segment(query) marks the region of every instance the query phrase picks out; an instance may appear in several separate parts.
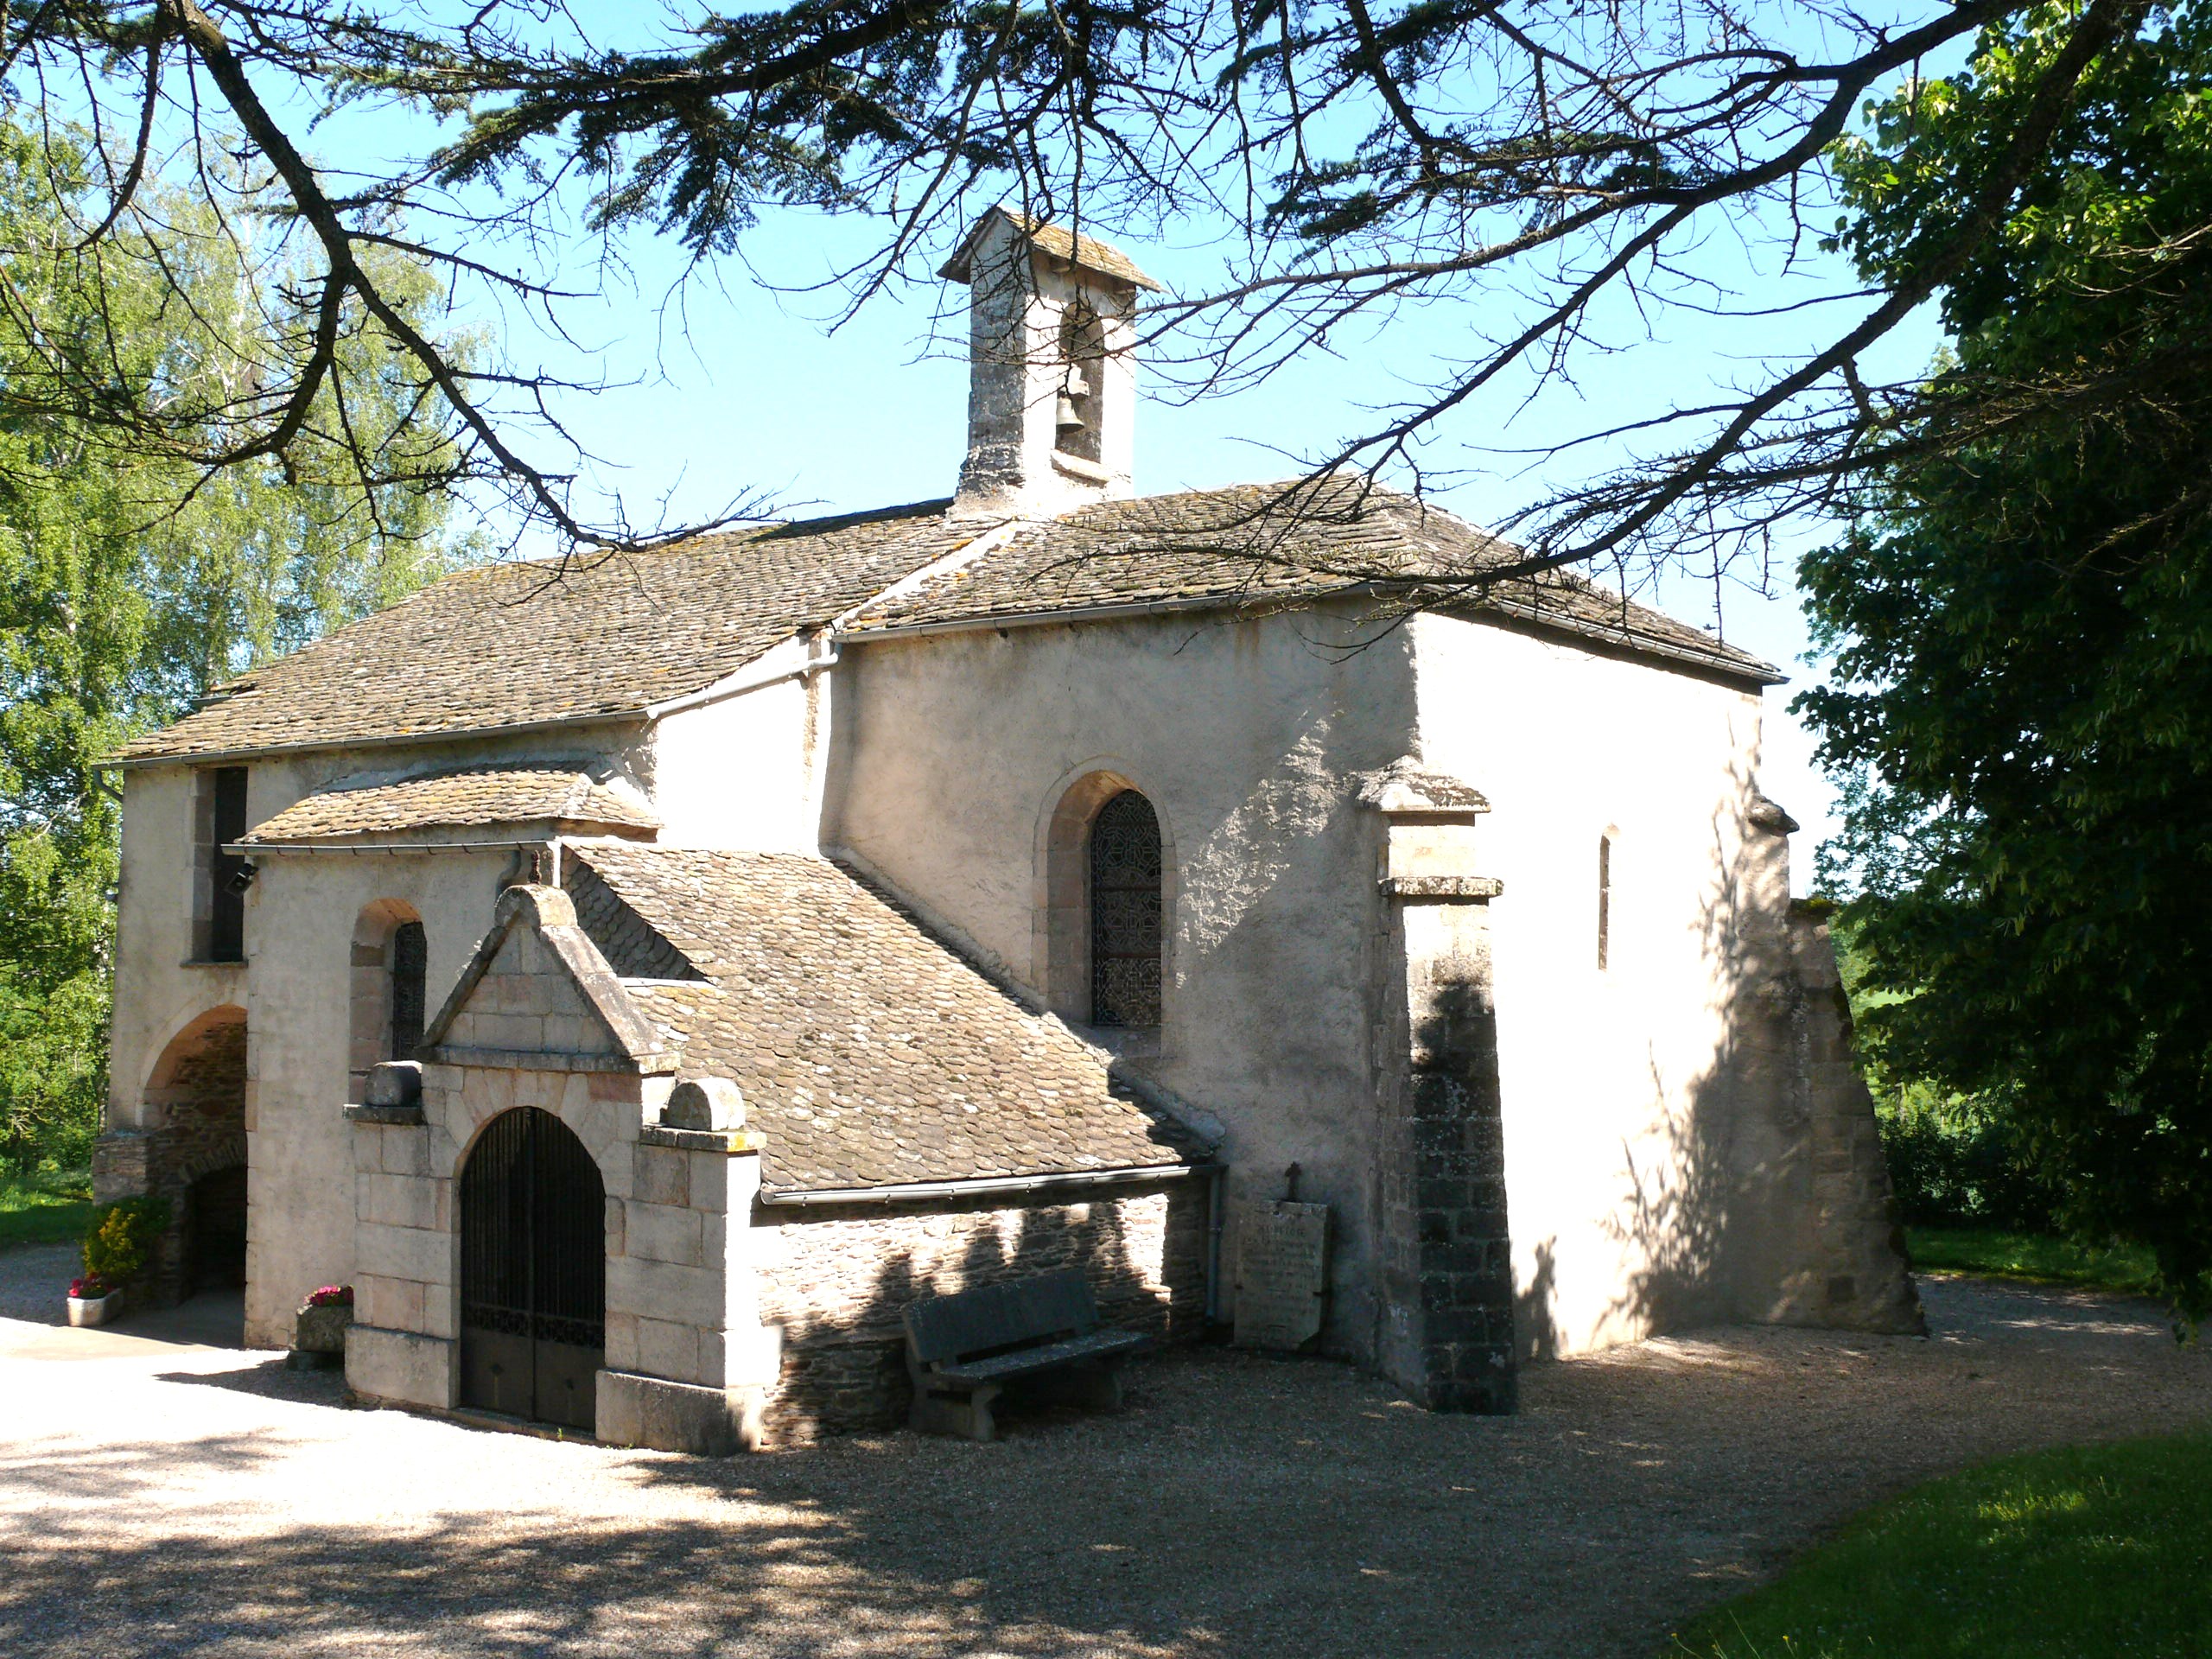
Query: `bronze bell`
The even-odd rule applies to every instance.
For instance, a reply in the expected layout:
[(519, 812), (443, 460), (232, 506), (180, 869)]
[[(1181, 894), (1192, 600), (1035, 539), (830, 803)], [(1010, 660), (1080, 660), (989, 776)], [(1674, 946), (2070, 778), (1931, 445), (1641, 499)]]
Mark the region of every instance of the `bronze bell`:
[(1056, 428), (1062, 429), (1083, 427), (1085, 423), (1076, 407), (1073, 398), (1067, 391), (1064, 390), (1058, 396), (1056, 411)]

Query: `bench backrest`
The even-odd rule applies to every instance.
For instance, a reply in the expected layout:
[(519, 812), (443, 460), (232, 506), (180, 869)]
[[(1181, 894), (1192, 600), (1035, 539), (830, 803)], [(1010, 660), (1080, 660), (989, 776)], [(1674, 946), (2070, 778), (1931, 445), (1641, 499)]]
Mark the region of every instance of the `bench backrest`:
[(907, 1338), (916, 1359), (925, 1363), (942, 1363), (1089, 1332), (1099, 1327), (1100, 1319), (1090, 1288), (1082, 1271), (1068, 1269), (920, 1300), (908, 1305), (903, 1313)]

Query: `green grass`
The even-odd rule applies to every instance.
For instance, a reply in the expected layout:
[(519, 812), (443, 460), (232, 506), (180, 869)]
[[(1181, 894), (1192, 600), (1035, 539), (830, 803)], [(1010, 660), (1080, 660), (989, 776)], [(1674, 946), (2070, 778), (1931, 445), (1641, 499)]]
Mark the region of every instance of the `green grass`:
[(18, 1176), (0, 1174), (0, 1249), (17, 1245), (75, 1242), (91, 1228), (93, 1210), (89, 1171), (74, 1170)]
[(1930, 1483), (1854, 1519), (1839, 1535), (1802, 1558), (1778, 1582), (1723, 1605), (1676, 1634), (1667, 1659), (2195, 1659), (2212, 1651), (2212, 1434), (2201, 1432), (2102, 1446), (2066, 1448), (1999, 1460)]
[(2088, 1247), (2051, 1236), (1974, 1229), (1913, 1227), (1907, 1229), (1908, 1250), (1915, 1268), (2078, 1285), (2128, 1294), (2150, 1294), (2157, 1292), (2155, 1266), (2150, 1251), (2139, 1246)]

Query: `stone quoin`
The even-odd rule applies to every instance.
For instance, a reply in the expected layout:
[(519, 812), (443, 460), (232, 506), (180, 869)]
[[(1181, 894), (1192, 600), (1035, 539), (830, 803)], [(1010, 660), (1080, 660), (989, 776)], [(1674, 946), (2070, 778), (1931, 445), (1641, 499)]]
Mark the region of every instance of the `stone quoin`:
[(1764, 663), (1568, 572), (1433, 589), (1515, 550), (1448, 513), (1359, 474), (1137, 497), (1135, 321), (1155, 282), (1090, 235), (994, 210), (944, 267), (972, 302), (968, 455), (948, 499), (721, 535), (569, 571), (474, 569), (215, 690), (196, 713), (127, 748), (111, 1097), (95, 1173), (102, 1198), (155, 1190), (174, 1200), (159, 1293), (243, 1276), (251, 1343), (281, 1347), (308, 1290), (353, 1284), (347, 1378), (368, 1399), (533, 1415), (617, 1441), (715, 1453), (905, 1420), (900, 1312), (917, 1297), (1065, 1268), (1082, 1270), (1106, 1319), (1176, 1340), (1236, 1325), (1241, 1230), (1254, 1230), (1249, 1328), (1373, 1369), (1433, 1409), (1510, 1411), (1521, 1366), (1695, 1322), (1732, 1319), (1907, 1331), (1919, 1322), (1824, 924), (1789, 897), (1788, 818), (1758, 788)]

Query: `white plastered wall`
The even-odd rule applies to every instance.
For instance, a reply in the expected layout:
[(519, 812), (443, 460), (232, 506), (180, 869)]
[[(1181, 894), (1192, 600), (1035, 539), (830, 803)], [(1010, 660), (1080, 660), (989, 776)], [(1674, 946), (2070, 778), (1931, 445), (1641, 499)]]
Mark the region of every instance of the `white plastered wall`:
[(663, 822), (658, 839), (663, 845), (770, 851), (817, 852), (818, 809), (813, 735), (824, 714), (817, 675), (797, 675), (664, 716), (654, 728), (652, 787), (655, 807)]
[(1301, 1166), (1300, 1196), (1334, 1205), (1340, 1240), (1329, 1339), (1342, 1352), (1370, 1351), (1374, 1316), (1363, 1265), (1370, 1223), (1375, 823), (1357, 802), (1357, 774), (1402, 756), (1414, 728), (1408, 637), (1399, 632), (1349, 655), (1326, 647), (1349, 624), (1313, 613), (1239, 621), (1181, 616), (969, 632), (847, 645), (833, 684), (836, 715), (825, 791), (823, 841), (853, 850), (936, 920), (951, 924), (997, 971), (1041, 992), (1037, 912), (1045, 898), (1042, 856), (1046, 822), (1062, 792), (1096, 770), (1120, 774), (1151, 798), (1176, 866), (1160, 1052), (1131, 1060), (1225, 1128), (1231, 1199), (1281, 1198), (1285, 1167)]
[[(1491, 906), (1510, 1211), (1524, 1347), (1573, 1353), (1734, 1311), (1724, 1247), (1731, 1209), (1744, 1204), (1729, 1167), (1744, 1114), (1771, 1113), (1779, 1103), (1738, 1097), (1726, 1065), (1731, 1007), (1748, 981), (1747, 936), (1777, 923), (1788, 896), (1762, 846), (1746, 848), (1745, 814), (1756, 791), (1762, 710), (1755, 688), (1597, 654), (1563, 642), (1440, 616), (1414, 623), (1423, 753), (1427, 763), (1473, 782), (1493, 807), (1477, 829), (1478, 862), (1505, 888)], [(1598, 969), (1599, 846), (1612, 836), (1607, 967)]]
[[(246, 900), (244, 964), (190, 963), (195, 768), (162, 766), (126, 771), (108, 1128), (140, 1128), (146, 1084), (168, 1041), (205, 1010), (230, 1003), (245, 1008), (248, 1024), (249, 1244), (246, 1340), (256, 1346), (289, 1344), (293, 1311), (306, 1291), (350, 1276), (353, 1205), (350, 1128), (344, 1117), (351, 1020), (351, 957), (356, 918), (374, 899), (400, 899), (423, 920), (428, 950), (427, 1002), (435, 1008), (490, 922), (497, 894), (514, 868), (512, 850), (397, 855), (327, 853), (262, 855)], [(247, 823), (257, 823), (337, 779), (523, 757), (637, 771), (633, 730), (613, 728), (448, 744), (274, 757), (249, 765)]]

